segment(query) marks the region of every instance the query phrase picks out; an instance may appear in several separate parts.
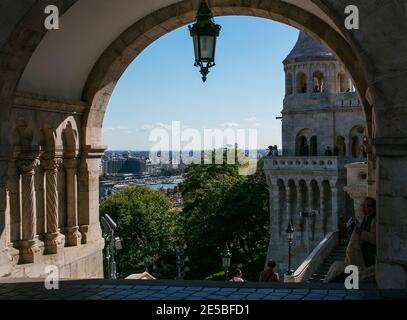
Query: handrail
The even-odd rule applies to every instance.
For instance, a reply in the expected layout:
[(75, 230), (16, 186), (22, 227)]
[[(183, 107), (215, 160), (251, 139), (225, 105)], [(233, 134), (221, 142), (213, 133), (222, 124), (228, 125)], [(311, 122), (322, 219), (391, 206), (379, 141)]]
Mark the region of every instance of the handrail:
[(296, 283), (305, 282), (309, 280), (311, 276), (315, 273), (332, 251), (336, 247), (338, 243), (338, 230), (327, 234), (326, 236), (317, 246), (311, 253), (297, 269), (293, 275), (285, 277), (285, 282), (290, 283)]

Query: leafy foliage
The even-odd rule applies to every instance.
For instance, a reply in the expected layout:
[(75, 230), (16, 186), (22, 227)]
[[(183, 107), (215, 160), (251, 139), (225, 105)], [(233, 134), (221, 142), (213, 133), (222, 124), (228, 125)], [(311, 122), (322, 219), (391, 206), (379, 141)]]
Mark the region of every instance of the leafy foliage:
[(195, 165), (188, 168), (185, 181), (180, 187), (185, 202), (183, 214), (184, 220), (185, 239), (190, 249), (191, 261), (191, 270), (190, 277), (196, 279), (203, 279), (209, 275), (218, 273), (222, 269), (220, 255), (226, 242), (231, 246), (233, 267), (242, 267), (246, 279), (257, 281), (259, 272), (263, 267), (267, 250), (269, 231), (269, 219), (267, 206), (268, 194), (264, 175), (261, 169), (258, 169), (256, 174), (251, 176), (239, 176), (237, 165)]
[(173, 279), (176, 275), (174, 254), (176, 242), (181, 236), (181, 232), (179, 220), (179, 214), (173, 211), (171, 201), (164, 195), (157, 191), (152, 190), (146, 187), (132, 187), (124, 190), (110, 197), (101, 203), (100, 209), (101, 215), (109, 214), (117, 223), (118, 227), (115, 233), (124, 239), (124, 244), (123, 249), (117, 252), (116, 257), (118, 276), (122, 278), (134, 273), (140, 273), (144, 271), (143, 257), (148, 257), (156, 267), (153, 273), (157, 277), (163, 279)]
[(225, 244), (229, 244), (232, 254), (232, 270), (236, 267), (242, 268), (245, 280), (257, 281), (259, 273), (263, 268), (267, 250), (269, 234), (268, 193), (261, 162), (255, 175), (247, 176), (239, 176), (239, 165), (219, 164), (193, 164), (186, 169), (184, 182), (179, 186), (184, 202), (184, 207), (181, 213), (173, 211), (170, 199), (166, 195), (145, 187), (129, 188), (106, 199), (100, 206), (101, 215), (108, 214), (118, 223), (117, 234), (124, 238), (124, 250), (117, 252), (117, 269), (120, 277), (144, 271), (143, 257), (148, 256), (157, 267), (151, 274), (160, 279), (174, 279), (176, 275), (175, 256), (175, 246), (186, 243), (188, 247), (187, 254), (191, 260), (188, 264), (191, 271), (185, 277), (191, 279), (223, 279), (223, 273), (220, 254)]

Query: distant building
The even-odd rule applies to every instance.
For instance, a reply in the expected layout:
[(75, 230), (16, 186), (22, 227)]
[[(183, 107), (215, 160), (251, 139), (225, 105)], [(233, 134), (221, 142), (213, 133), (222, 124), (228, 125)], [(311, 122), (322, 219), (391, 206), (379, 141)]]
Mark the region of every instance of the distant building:
[(116, 174), (143, 174), (147, 172), (147, 162), (145, 159), (131, 158), (112, 158), (103, 162), (103, 174), (107, 175)]

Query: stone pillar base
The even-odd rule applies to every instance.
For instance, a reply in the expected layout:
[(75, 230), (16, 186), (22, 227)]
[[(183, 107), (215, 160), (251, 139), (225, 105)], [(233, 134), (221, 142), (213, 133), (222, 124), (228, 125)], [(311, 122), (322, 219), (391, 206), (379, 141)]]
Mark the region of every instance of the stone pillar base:
[(44, 243), (44, 254), (57, 254), (64, 245), (65, 239), (64, 235), (61, 234), (57, 232), (55, 233), (48, 233), (42, 234), (40, 238)]
[(34, 263), (35, 255), (41, 254), (41, 250), (38, 246), (37, 241), (33, 240), (21, 240), (14, 243), (14, 247), (19, 250), (19, 253), (18, 264), (25, 264)]
[(65, 235), (65, 246), (68, 247), (77, 246), (81, 244), (81, 234), (79, 231), (79, 227), (77, 226), (73, 227), (70, 227), (64, 228), (63, 232)]

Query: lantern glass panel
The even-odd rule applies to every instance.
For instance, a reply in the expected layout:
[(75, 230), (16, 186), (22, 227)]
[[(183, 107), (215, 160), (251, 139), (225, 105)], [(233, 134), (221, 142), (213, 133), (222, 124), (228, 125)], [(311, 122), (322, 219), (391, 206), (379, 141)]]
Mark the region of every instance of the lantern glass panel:
[(213, 61), (214, 57), (213, 55), (214, 53), (214, 47), (215, 37), (213, 36), (200, 36), (200, 40), (201, 58), (202, 60), (211, 61)]
[(228, 257), (223, 257), (222, 262), (224, 268), (226, 268), (230, 267), (230, 263), (231, 259)]
[(200, 38), (196, 35), (193, 36), (194, 52), (195, 56), (195, 60), (198, 61), (200, 60), (199, 51), (199, 45), (198, 38)]

